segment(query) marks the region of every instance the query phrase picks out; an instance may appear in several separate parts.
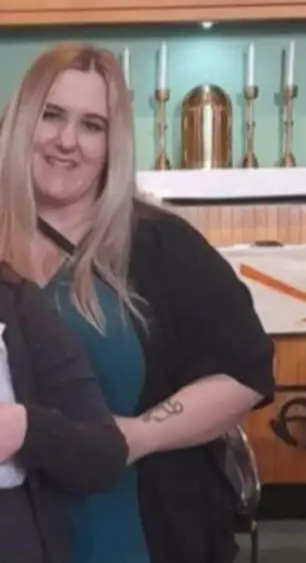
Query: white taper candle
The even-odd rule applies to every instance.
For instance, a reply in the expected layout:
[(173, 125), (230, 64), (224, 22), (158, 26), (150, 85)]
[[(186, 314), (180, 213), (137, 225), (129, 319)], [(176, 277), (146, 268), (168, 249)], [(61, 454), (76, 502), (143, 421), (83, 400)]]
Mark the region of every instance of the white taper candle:
[(250, 43), (248, 50), (247, 65), (247, 87), (251, 87), (255, 86), (255, 50), (254, 43)]
[(125, 47), (123, 51), (122, 60), (122, 68), (127, 88), (130, 88), (130, 51), (128, 47)]
[(167, 88), (167, 68), (168, 50), (166, 42), (162, 42), (159, 52), (158, 65), (158, 83), (157, 85), (158, 89), (162, 89), (163, 90)]
[(289, 45), (289, 48), (287, 54), (287, 63), (286, 68), (287, 66), (286, 81), (286, 86), (292, 87), (294, 84), (294, 76), (295, 56), (295, 42), (291, 41)]

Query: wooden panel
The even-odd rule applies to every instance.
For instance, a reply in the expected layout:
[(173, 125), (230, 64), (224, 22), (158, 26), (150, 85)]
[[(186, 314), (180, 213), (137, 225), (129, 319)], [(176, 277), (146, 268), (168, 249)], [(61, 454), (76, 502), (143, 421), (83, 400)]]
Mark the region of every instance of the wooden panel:
[[(276, 393), (275, 403), (267, 408), (254, 413), (250, 417), (246, 426), (247, 431), (253, 445), (257, 458), (262, 481), (268, 483), (306, 483), (306, 450), (299, 449), (289, 446), (274, 436), (270, 423), (286, 400), (296, 397), (297, 393)], [(306, 385), (306, 337), (294, 337), (292, 338), (282, 338), (275, 340), (276, 352), (276, 384)], [(306, 392), (297, 396), (306, 398)], [(304, 431), (303, 424), (299, 428)]]
[(222, 8), (247, 6), (248, 8), (256, 6), (264, 6), (268, 3), (272, 6), (288, 6), (298, 4), (295, 0), (288, 1), (282, 0), (255, 0), (257, 1), (250, 0), (155, 0), (154, 4), (151, 0), (55, 0), (20, 0), (0, 0), (0, 9), (10, 11), (22, 11), (28, 10), (32, 11), (51, 10), (59, 10), (63, 9), (72, 10), (85, 9), (89, 10), (100, 9), (137, 9), (141, 8), (148, 9), (159, 6), (161, 9), (178, 8), (188, 8), (190, 9), (207, 7)]
[[(226, 245), (236, 243), (249, 243), (258, 240), (279, 240), (285, 243), (306, 243), (306, 205), (272, 205), (268, 206), (230, 206), (226, 207), (210, 206), (168, 206), (172, 211), (185, 218), (215, 245)], [(274, 404), (262, 410), (253, 413), (245, 424), (256, 454), (261, 478), (264, 483), (306, 483), (306, 451), (297, 449), (285, 444), (275, 437), (269, 422), (275, 417), (279, 409), (286, 399), (292, 397), (292, 394), (277, 393)], [(282, 336), (275, 339), (276, 359), (276, 384), (306, 385), (306, 335), (304, 336)]]
[(180, 206), (168, 205), (167, 207), (179, 215), (186, 218), (193, 225), (212, 243), (216, 245), (226, 245), (236, 243), (251, 243), (258, 240), (278, 240), (285, 243), (297, 243), (306, 242), (306, 205), (293, 205), (261, 206), (191, 206)]
[[(4, 11), (45, 11), (52, 10), (56, 11), (65, 9), (74, 11), (79, 10), (107, 10), (111, 9), (116, 10), (133, 10), (141, 8), (146, 9), (152, 8), (152, 0), (44, 0), (43, 2), (40, 0), (0, 0), (0, 9)], [(156, 0), (155, 5), (164, 7), (165, 8), (186, 7), (186, 0)], [(203, 0), (193, 0), (192, 4), (196, 7), (203, 5)]]
[(249, 0), (220, 0), (216, 2), (208, 0), (158, 0), (154, 2), (150, 0), (105, 0), (75, 0), (52, 1), (26, 0), (0, 0), (0, 20), (2, 26), (17, 25), (42, 25), (78, 23), (126, 23), (149, 22), (195, 22), (203, 20), (214, 20), (218, 21), (233, 20), (265, 20), (298, 19), (306, 17), (306, 1), (300, 2), (293, 1), (289, 2), (270, 0), (266, 3), (262, 0), (258, 0), (254, 3)]

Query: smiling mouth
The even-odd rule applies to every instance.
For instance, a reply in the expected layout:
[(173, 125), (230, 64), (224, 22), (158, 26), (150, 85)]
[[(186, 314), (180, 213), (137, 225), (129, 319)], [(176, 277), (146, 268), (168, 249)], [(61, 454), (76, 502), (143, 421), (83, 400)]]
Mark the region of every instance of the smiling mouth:
[(77, 166), (77, 162), (71, 159), (60, 158), (56, 157), (49, 156), (45, 156), (45, 159), (48, 164), (52, 166), (57, 167), (63, 168), (69, 170), (73, 169)]

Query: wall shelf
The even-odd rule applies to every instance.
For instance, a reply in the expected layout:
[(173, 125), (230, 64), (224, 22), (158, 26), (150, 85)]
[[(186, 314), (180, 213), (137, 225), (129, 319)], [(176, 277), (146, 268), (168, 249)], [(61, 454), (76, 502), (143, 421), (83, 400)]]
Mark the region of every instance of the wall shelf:
[(267, 203), (275, 201), (301, 201), (306, 202), (306, 167), (294, 168), (231, 169), (197, 170), (147, 171), (139, 171), (137, 177), (139, 190), (155, 198), (166, 201), (196, 203), (200, 202), (215, 203), (260, 202)]

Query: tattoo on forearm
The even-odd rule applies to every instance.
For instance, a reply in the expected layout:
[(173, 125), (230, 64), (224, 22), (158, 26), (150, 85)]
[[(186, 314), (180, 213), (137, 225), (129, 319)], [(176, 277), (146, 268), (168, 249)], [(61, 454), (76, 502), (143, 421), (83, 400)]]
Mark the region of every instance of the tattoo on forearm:
[(183, 412), (184, 408), (181, 402), (169, 399), (164, 401), (152, 408), (145, 412), (141, 417), (144, 422), (156, 421), (157, 422), (163, 422), (172, 416), (177, 415)]

